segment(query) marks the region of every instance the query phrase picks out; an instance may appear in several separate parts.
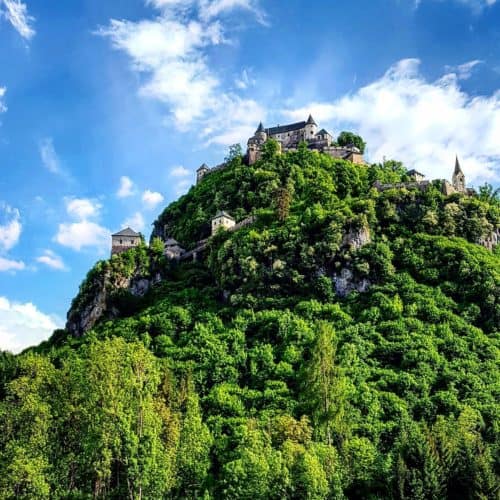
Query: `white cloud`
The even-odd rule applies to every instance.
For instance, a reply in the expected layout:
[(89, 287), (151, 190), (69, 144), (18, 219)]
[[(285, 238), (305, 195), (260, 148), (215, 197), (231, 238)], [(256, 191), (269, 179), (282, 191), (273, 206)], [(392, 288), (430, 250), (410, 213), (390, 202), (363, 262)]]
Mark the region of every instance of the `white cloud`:
[[(478, 14), (485, 8), (493, 6), (498, 0), (454, 0), (455, 2), (471, 8), (474, 13)], [(414, 4), (417, 9), (424, 0), (415, 0)], [(440, 0), (438, 1), (444, 1)]]
[(235, 79), (235, 83), (236, 87), (242, 90), (245, 90), (256, 85), (256, 80), (251, 77), (250, 74), (249, 70), (245, 69), (241, 72), (241, 75)]
[(449, 178), (453, 167), (455, 154), (459, 155), (463, 169), (469, 182), (498, 181), (500, 172), (500, 90), (489, 96), (471, 96), (461, 89), (458, 73), (447, 73), (436, 81), (427, 81), (419, 71), (420, 60), (405, 59), (392, 66), (381, 78), (349, 95), (330, 103), (314, 102), (299, 109), (284, 111), (286, 116), (303, 120), (310, 111), (318, 122), (327, 122), (335, 128), (351, 129), (358, 132), (368, 143), (370, 161), (381, 161), (384, 156), (402, 160), (409, 167), (413, 167), (433, 178)]
[(95, 200), (84, 198), (65, 198), (66, 209), (69, 216), (81, 220), (98, 216), (102, 207), (100, 203)]
[(15, 271), (24, 270), (26, 267), (23, 261), (17, 261), (6, 258), (0, 256), (0, 272), (6, 272), (8, 271), (15, 272)]
[(4, 6), (0, 11), (1, 15), (11, 24), (24, 39), (30, 40), (36, 33), (32, 25), (34, 18), (28, 14), (27, 6), (19, 0), (0, 0), (0, 7)]
[(175, 184), (175, 192), (177, 196), (184, 194), (191, 185), (192, 184), (190, 180), (188, 179), (185, 179), (181, 180)]
[[(252, 130), (255, 126), (255, 116), (264, 119), (263, 110), (252, 100), (245, 100), (233, 93), (223, 89), (222, 77), (209, 62), (209, 50), (227, 42), (221, 20), (215, 18), (223, 13), (227, 14), (236, 8), (243, 8), (259, 14), (256, 2), (245, 0), (190, 0), (183, 2), (168, 0), (149, 0), (149, 4), (161, 10), (161, 16), (137, 21), (111, 20), (108, 26), (100, 29), (98, 33), (110, 39), (114, 48), (123, 51), (130, 57), (133, 69), (145, 77), (140, 90), (141, 95), (155, 99), (165, 104), (173, 117), (168, 121), (180, 130), (186, 131), (190, 129), (204, 130), (207, 143), (219, 143), (227, 139), (226, 130)], [(241, 107), (251, 112), (233, 115), (230, 111)], [(213, 122), (219, 124), (218, 128), (212, 129)], [(190, 10), (190, 16), (186, 16), (186, 9)], [(245, 136), (239, 136), (236, 140), (242, 140)]]
[(200, 0), (200, 8), (201, 18), (205, 20), (209, 20), (229, 11), (236, 9), (241, 9), (253, 12), (260, 23), (265, 25), (267, 24), (266, 17), (262, 10), (258, 6), (257, 2), (250, 0)]
[(170, 171), (170, 176), (175, 177), (185, 177), (191, 175), (191, 174), (190, 170), (183, 166), (175, 166), (177, 167), (173, 167)]
[(63, 326), (62, 320), (54, 316), (50, 316), (43, 313), (32, 303), (21, 303), (13, 302), (4, 297), (0, 297), (0, 349), (17, 353), (28, 347), (36, 345), (45, 340), (51, 335), (53, 331)]
[(3, 102), (3, 99), (7, 90), (6, 87), (0, 87), (0, 113), (7, 111), (7, 108)]
[(117, 192), (117, 197), (120, 198), (124, 198), (132, 196), (134, 193), (134, 185), (132, 181), (129, 177), (123, 175), (120, 179), (120, 183), (119, 188)]
[(86, 247), (94, 247), (103, 252), (109, 245), (111, 233), (108, 229), (89, 219), (95, 218), (99, 216), (102, 205), (95, 200), (84, 198), (65, 198), (66, 210), (68, 215), (77, 222), (68, 222), (59, 224), (57, 233), (53, 240), (62, 245), (78, 251)]
[(39, 151), (44, 167), (51, 172), (57, 174), (61, 174), (62, 171), (59, 158), (54, 148), (53, 139), (49, 137), (41, 140), (39, 144)]
[(11, 249), (18, 243), (22, 229), (20, 214), (18, 209), (10, 207), (9, 205), (0, 203), (0, 251), (2, 250), (6, 251)]
[(59, 225), (57, 234), (53, 239), (60, 244), (78, 251), (86, 247), (93, 247), (103, 251), (109, 246), (111, 234), (109, 230), (92, 221), (82, 220), (78, 222), (64, 223)]
[(178, 196), (186, 192), (187, 188), (191, 186), (191, 180), (187, 178), (192, 176), (192, 172), (188, 169), (183, 166), (175, 166), (170, 171), (170, 176), (178, 179), (174, 186), (174, 193)]
[(131, 216), (124, 220), (123, 224), (122, 222), (122, 227), (129, 227), (133, 229), (138, 232), (143, 232), (145, 228), (145, 221), (143, 216), (140, 212), (136, 212)]
[(67, 270), (67, 269), (61, 257), (52, 251), (50, 250), (45, 250), (41, 256), (37, 257), (36, 261), (49, 267), (56, 270)]
[(154, 208), (165, 199), (164, 198), (159, 192), (154, 192), (150, 190), (145, 190), (142, 196), (142, 200), (146, 208), (152, 209)]
[(478, 65), (484, 62), (480, 60), (473, 60), (457, 66), (446, 66), (445, 68), (447, 72), (455, 74), (459, 79), (464, 80), (470, 78), (472, 74), (472, 70)]

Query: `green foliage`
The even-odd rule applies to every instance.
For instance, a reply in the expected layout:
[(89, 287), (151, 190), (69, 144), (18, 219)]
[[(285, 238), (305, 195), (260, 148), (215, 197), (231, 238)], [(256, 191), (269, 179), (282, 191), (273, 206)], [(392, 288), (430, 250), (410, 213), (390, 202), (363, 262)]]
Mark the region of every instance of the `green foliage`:
[(336, 142), (337, 142), (338, 146), (354, 146), (359, 149), (361, 153), (364, 153), (366, 144), (360, 136), (355, 134), (351, 132), (342, 131), (339, 135)]
[[(79, 322), (100, 296), (108, 312), (83, 337), (75, 338), (60, 330), (47, 343), (18, 356), (0, 353), (0, 498), (216, 498), (226, 499), (418, 498), (497, 498), (499, 461), (499, 254), (478, 246), (479, 239), (498, 227), (500, 220), (498, 199), (490, 187), (481, 188), (478, 196), (445, 195), (433, 184), (427, 190), (403, 189), (373, 190), (373, 183), (406, 182), (406, 169), (396, 161), (364, 167), (314, 152), (302, 145), (294, 152), (279, 154), (276, 144), (268, 140), (262, 159), (249, 167), (242, 164), (240, 150), (231, 149), (226, 168), (211, 173), (158, 217), (150, 247), (141, 246), (95, 264), (73, 302), (69, 318)], [(210, 219), (218, 209), (226, 209), (239, 221), (253, 214), (256, 222), (233, 232), (222, 232), (211, 239), (199, 262), (166, 262), (159, 237), (168, 233), (188, 249), (210, 234)], [(162, 277), (141, 300), (131, 295), (122, 284), (158, 276)], [(350, 293), (337, 295), (343, 280), (348, 282)]]

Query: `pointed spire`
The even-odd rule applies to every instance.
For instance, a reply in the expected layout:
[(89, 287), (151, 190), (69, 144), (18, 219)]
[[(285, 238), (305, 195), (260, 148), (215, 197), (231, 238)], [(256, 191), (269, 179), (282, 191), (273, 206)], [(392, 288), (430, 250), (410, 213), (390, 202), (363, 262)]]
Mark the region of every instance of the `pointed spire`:
[(314, 125), (318, 126), (317, 125), (311, 114), (310, 114), (308, 118), (307, 123), (309, 125)]
[(255, 133), (258, 134), (256, 133), (264, 132), (264, 128), (262, 122), (260, 122), (258, 127)]
[(197, 171), (208, 170), (209, 170), (208, 164), (204, 163), (197, 169)]
[(454, 175), (456, 175), (463, 172), (460, 165), (458, 158), (458, 155), (456, 155), (456, 159), (455, 166)]

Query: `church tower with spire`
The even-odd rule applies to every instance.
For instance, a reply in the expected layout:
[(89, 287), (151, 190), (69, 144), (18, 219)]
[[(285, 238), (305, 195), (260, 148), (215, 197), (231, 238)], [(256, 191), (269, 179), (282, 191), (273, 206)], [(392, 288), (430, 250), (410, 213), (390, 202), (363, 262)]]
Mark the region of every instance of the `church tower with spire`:
[(465, 180), (465, 176), (461, 168), (458, 158), (456, 155), (456, 159), (454, 171), (452, 178), (452, 184), (456, 191), (459, 192), (465, 192), (466, 190)]

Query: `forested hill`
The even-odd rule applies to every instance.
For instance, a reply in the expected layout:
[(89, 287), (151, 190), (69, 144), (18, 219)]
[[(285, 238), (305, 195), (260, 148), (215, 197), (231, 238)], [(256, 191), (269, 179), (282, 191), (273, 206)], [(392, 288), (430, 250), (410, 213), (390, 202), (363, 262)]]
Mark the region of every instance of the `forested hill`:
[[(392, 183), (408, 181), (406, 169), (396, 161), (364, 167), (306, 150), (279, 155), (272, 141), (267, 143), (262, 160), (248, 167), (233, 153), (226, 168), (209, 174), (155, 220), (152, 242), (99, 263), (90, 271), (68, 313), (68, 330), (57, 331), (49, 341), (20, 355), (0, 354), (0, 498), (70, 498), (371, 499), (497, 499), (499, 492), (499, 395), (500, 255), (477, 244), (500, 223), (500, 199), (485, 185), (475, 196), (441, 194), (439, 181), (425, 190), (389, 189), (379, 193), (373, 182)], [(188, 251), (210, 235), (210, 220), (218, 210), (226, 210), (238, 221), (254, 215), (254, 222), (233, 232), (221, 231), (211, 239), (197, 261), (167, 261), (159, 237), (174, 237)]]

